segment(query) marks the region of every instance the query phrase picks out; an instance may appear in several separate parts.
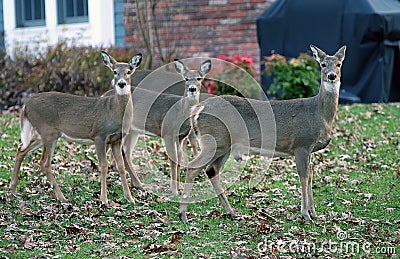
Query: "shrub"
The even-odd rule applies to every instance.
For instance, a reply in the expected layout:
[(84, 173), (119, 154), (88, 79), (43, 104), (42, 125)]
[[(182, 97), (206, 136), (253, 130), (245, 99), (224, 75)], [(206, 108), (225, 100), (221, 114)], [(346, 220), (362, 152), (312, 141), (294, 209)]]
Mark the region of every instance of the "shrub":
[[(26, 47), (19, 48), (14, 51), (12, 57), (4, 53), (0, 61), (0, 109), (7, 109), (13, 106), (19, 106), (23, 103), (23, 98), (32, 93), (48, 91), (55, 91), (66, 92), (78, 95), (91, 96), (99, 96), (110, 88), (110, 83), (113, 75), (104, 67), (100, 53), (101, 48), (90, 47), (86, 46), (72, 46), (63, 41), (59, 41), (55, 46), (51, 46), (43, 50), (30, 50)], [(112, 49), (107, 50), (119, 61), (128, 61), (134, 53), (130, 50), (126, 49)]]
[(269, 56), (265, 56), (263, 62), (266, 68), (265, 71), (268, 75), (272, 75), (273, 82), (266, 94), (275, 96), (279, 99), (284, 99), (303, 98), (312, 96), (316, 94), (319, 88), (320, 75), (317, 62), (309, 55), (303, 53), (297, 58), (293, 58), (288, 61), (284, 56), (273, 53)]
[[(220, 81), (207, 80), (204, 84), (207, 89), (208, 93), (218, 95), (234, 95), (243, 96), (237, 90), (228, 84), (223, 82), (235, 82), (235, 84), (248, 85), (249, 87), (253, 87), (254, 81), (252, 82), (248, 79), (253, 79), (254, 75), (254, 64), (252, 56), (235, 55), (231, 57), (232, 56), (219, 55), (217, 58), (234, 64), (241, 69), (232, 69), (233, 66), (229, 66), (225, 64), (222, 65), (223, 69), (221, 76)], [(249, 73), (252, 77), (243, 78), (243, 72)]]

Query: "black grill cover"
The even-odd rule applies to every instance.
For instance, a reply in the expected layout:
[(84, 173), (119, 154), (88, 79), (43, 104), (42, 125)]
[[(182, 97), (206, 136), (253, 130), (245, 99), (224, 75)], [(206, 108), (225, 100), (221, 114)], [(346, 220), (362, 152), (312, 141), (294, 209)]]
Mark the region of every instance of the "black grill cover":
[[(288, 57), (296, 57), (302, 52), (308, 52), (310, 43), (322, 48), (327, 54), (334, 54), (343, 45), (347, 45), (346, 57), (343, 65), (342, 78), (342, 90), (360, 97), (362, 102), (384, 102), (400, 100), (400, 56), (399, 52), (400, 44), (400, 0), (277, 0), (257, 18), (257, 28), (258, 40), (261, 52), (261, 58), (271, 54), (271, 50)], [(271, 80), (266, 76), (262, 75), (263, 88), (268, 89)], [(262, 71), (265, 66), (261, 66)]]

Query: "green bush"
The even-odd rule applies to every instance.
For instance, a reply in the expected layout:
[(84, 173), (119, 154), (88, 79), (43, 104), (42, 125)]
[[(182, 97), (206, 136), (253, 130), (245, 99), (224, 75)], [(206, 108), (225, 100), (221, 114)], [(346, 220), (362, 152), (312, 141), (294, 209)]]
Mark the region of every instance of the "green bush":
[[(112, 78), (112, 74), (103, 64), (100, 52), (101, 48), (90, 47), (86, 46), (72, 46), (60, 40), (55, 46), (51, 46), (42, 51), (37, 50), (29, 50), (25, 47), (17, 49), (13, 52), (12, 57), (4, 53), (0, 61), (0, 109), (8, 109), (9, 107), (21, 105), (25, 96), (31, 93), (50, 91), (55, 91), (66, 92), (78, 95), (91, 96), (99, 96), (110, 88), (110, 82)], [(123, 61), (128, 62), (133, 54), (132, 50), (111, 48), (107, 50), (119, 61)]]
[(311, 56), (303, 53), (297, 58), (293, 58), (288, 61), (284, 56), (278, 54), (272, 53), (272, 55), (265, 57), (263, 61), (266, 67), (265, 72), (273, 77), (273, 82), (267, 92), (268, 95), (274, 96), (278, 99), (283, 99), (304, 98), (314, 96), (317, 92), (319, 88), (320, 73), (318, 69), (318, 64)]

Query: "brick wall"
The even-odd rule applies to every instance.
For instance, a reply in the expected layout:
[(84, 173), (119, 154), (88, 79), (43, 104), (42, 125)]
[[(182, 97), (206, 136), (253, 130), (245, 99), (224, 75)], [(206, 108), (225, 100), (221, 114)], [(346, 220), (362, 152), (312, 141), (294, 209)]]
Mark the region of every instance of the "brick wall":
[[(177, 58), (184, 58), (196, 56), (203, 56), (216, 57), (221, 54), (224, 55), (234, 55), (239, 54), (252, 56), (258, 68), (259, 54), (259, 49), (256, 34), (256, 17), (264, 11), (274, 0), (191, 0), (187, 1), (179, 0), (161, 0), (156, 6), (156, 17), (155, 24), (159, 27), (160, 43), (164, 54), (170, 60)], [(137, 25), (135, 4), (134, 0), (126, 0), (125, 9), (125, 18), (126, 30), (125, 37), (127, 46), (137, 49), (143, 49), (143, 42), (142, 37)], [(160, 60), (156, 56), (155, 61), (156, 66), (161, 64)]]

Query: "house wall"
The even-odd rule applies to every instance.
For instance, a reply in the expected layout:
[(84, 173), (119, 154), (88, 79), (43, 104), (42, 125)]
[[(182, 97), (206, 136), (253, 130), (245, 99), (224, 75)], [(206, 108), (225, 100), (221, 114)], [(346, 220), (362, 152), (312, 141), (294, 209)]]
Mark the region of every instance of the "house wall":
[(58, 24), (57, 17), (57, 8), (55, 0), (45, 0), (46, 22), (46, 26), (40, 26), (21, 28), (16, 28), (15, 5), (15, 1), (9, 0), (3, 2), (2, 6), (4, 10), (4, 32), (5, 46), (9, 54), (16, 48), (26, 46), (34, 50), (43, 47), (57, 43), (60, 39), (73, 41), (76, 44), (96, 46), (107, 46), (115, 44), (114, 7), (114, 0), (102, 0), (100, 5), (98, 0), (88, 0), (88, 7), (89, 21), (84, 23), (64, 24)]
[[(163, 51), (170, 61), (176, 58), (184, 58), (196, 56), (203, 56), (216, 57), (221, 54), (224, 55), (251, 55), (258, 66), (259, 54), (259, 50), (256, 33), (256, 17), (264, 11), (274, 0), (188, 0), (184, 1), (180, 0), (161, 0), (156, 7), (156, 20), (154, 20), (159, 29), (160, 43)], [(136, 16), (135, 0), (127, 0), (125, 5), (126, 37), (126, 46), (138, 49), (144, 48), (143, 39), (137, 25)]]

